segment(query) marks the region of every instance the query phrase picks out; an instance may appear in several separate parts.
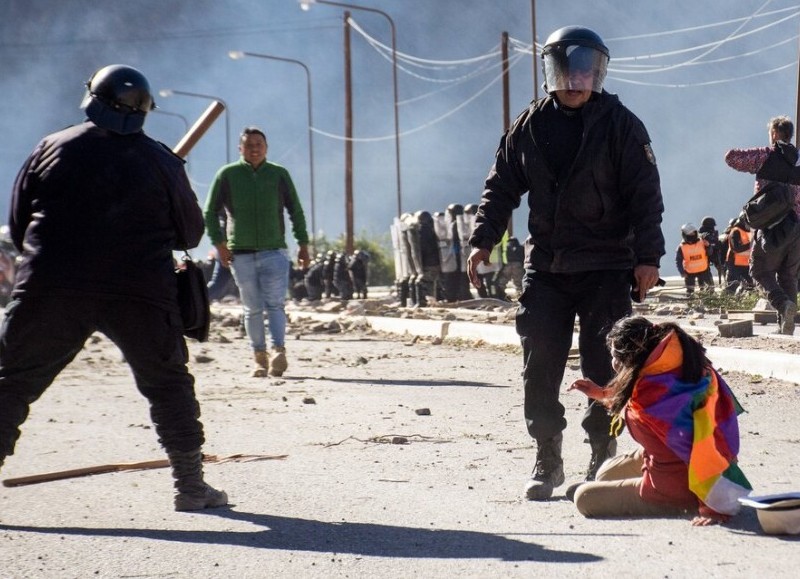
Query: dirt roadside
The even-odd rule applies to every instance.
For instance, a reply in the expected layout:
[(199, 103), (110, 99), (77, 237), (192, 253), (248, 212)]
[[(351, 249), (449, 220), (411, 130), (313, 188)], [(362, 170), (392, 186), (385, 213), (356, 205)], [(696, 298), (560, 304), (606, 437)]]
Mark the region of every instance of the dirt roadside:
[[(631, 520), (590, 520), (579, 516), (560, 488), (550, 502), (534, 503), (521, 499), (534, 454), (523, 425), (519, 353), (512, 348), (477, 347), (469, 343), (383, 335), (364, 330), (293, 325), (288, 346), (290, 369), (282, 379), (247, 378), (248, 350), (233, 319), (217, 318), (209, 344), (189, 344), (208, 439), (206, 453), (286, 455), (284, 459), (207, 465), (207, 480), (230, 493), (232, 506), (197, 515), (171, 511), (171, 484), (167, 470), (114, 473), (0, 490), (0, 551), (4, 556), (3, 577), (529, 577), (619, 577), (795, 577), (800, 558), (799, 539), (763, 536), (753, 511), (745, 510), (726, 527), (692, 528), (687, 519)], [(145, 406), (116, 347), (97, 335), (33, 408), (15, 455), (7, 459), (1, 478), (107, 463), (162, 458)], [(741, 417), (742, 467), (759, 493), (800, 490), (799, 444), (800, 386), (775, 380), (755, 380), (747, 374), (729, 373), (726, 377), (748, 412)], [(579, 478), (590, 456), (579, 427), (584, 402), (578, 394), (563, 393), (569, 423), (563, 448), (568, 481)], [(565, 373), (564, 387), (579, 376), (572, 365)], [(623, 437), (621, 451), (633, 449), (632, 441)]]

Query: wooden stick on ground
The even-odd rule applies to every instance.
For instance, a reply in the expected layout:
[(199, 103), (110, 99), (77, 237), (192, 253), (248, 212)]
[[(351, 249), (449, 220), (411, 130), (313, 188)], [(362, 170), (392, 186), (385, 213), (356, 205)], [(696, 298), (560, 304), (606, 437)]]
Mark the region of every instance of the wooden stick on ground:
[[(124, 463), (111, 463), (61, 471), (57, 471), (7, 479), (2, 482), (5, 487), (14, 487), (66, 479), (114, 472), (143, 470), (169, 467), (169, 461), (164, 459)], [(203, 463), (246, 462), (265, 460), (278, 460), (285, 459), (289, 455), (258, 455), (235, 454), (227, 456), (203, 455)]]

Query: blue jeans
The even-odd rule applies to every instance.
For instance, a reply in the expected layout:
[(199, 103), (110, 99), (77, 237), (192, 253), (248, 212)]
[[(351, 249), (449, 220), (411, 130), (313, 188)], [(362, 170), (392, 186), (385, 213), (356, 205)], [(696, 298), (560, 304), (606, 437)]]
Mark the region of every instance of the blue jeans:
[(265, 250), (252, 253), (237, 253), (231, 266), (232, 273), (239, 289), (244, 311), (246, 331), (253, 351), (263, 351), (267, 349), (264, 321), (264, 310), (266, 309), (272, 347), (283, 347), (285, 342), (286, 316), (284, 307), (288, 289), (290, 265), (287, 249)]

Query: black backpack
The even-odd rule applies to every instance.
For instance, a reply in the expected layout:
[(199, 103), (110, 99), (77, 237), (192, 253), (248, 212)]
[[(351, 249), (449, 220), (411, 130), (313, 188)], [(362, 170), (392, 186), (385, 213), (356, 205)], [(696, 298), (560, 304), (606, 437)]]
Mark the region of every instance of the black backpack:
[(765, 230), (772, 228), (778, 224), (794, 210), (795, 196), (794, 190), (787, 184), (800, 184), (800, 167), (797, 167), (798, 151), (793, 145), (779, 141), (774, 144), (773, 148), (756, 174), (757, 178), (769, 181), (743, 206), (743, 213), (751, 228)]
[(765, 230), (774, 227), (793, 211), (794, 207), (795, 194), (791, 187), (785, 183), (774, 181), (769, 181), (744, 205), (742, 211), (751, 228)]

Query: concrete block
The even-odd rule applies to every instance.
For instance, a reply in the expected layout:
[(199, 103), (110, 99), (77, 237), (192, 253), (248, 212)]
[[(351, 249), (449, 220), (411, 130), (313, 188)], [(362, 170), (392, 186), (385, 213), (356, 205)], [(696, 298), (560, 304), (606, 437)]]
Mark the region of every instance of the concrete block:
[(777, 312), (773, 310), (771, 311), (759, 311), (753, 310), (753, 322), (763, 325), (769, 324), (777, 322)]
[(737, 338), (748, 337), (753, 337), (753, 324), (752, 320), (743, 320), (721, 324), (717, 326), (721, 337), (733, 337)]

